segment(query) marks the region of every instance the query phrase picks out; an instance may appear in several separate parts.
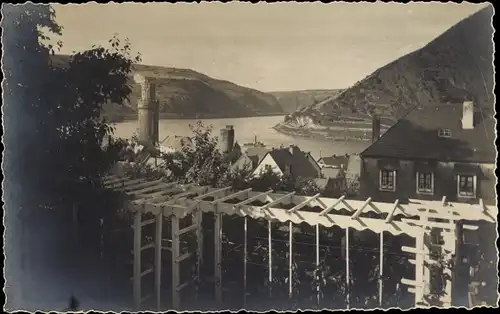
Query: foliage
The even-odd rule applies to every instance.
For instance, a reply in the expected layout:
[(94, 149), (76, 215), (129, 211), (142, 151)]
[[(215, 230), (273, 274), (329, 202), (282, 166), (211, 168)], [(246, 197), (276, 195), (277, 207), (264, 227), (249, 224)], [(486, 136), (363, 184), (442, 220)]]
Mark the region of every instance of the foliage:
[(52, 65), (50, 55), (62, 46), (61, 41), (55, 46), (46, 43), (51, 35), (61, 35), (62, 29), (55, 20), (55, 12), (50, 6), (29, 3), (22, 5), (5, 5), (4, 48), (6, 52), (3, 63), (6, 78), (4, 85), (6, 127), (8, 131), (5, 136), (7, 173), (10, 182), (32, 198), (23, 198), (31, 206), (43, 205), (54, 206), (78, 202), (84, 203), (99, 183), (99, 176), (116, 161), (122, 142), (112, 140), (103, 146), (103, 140), (112, 134), (113, 130), (100, 116), (101, 107), (108, 102), (123, 103), (132, 89), (126, 84), (133, 62), (139, 61), (140, 57), (131, 57), (129, 40), (122, 42), (115, 35), (110, 41), (110, 48), (94, 46), (89, 50), (74, 54), (65, 68)]
[(264, 171), (258, 176), (253, 176), (252, 171), (248, 169), (234, 169), (230, 166), (241, 153), (238, 143), (235, 144), (236, 152), (232, 152), (228, 154), (223, 154), (219, 149), (218, 143), (216, 138), (212, 136), (212, 127), (203, 125), (200, 121), (190, 126), (193, 133), (192, 139), (194, 143), (194, 147), (186, 147), (180, 152), (161, 153), (162, 166), (166, 173), (173, 179), (185, 183), (191, 183), (216, 187), (232, 186), (235, 189), (241, 190), (242, 189), (251, 188), (256, 191), (266, 191), (270, 189), (277, 191), (295, 191), (300, 195), (313, 195), (319, 192), (319, 189), (312, 180), (301, 178), (293, 178), (289, 176), (280, 177), (271, 170)]

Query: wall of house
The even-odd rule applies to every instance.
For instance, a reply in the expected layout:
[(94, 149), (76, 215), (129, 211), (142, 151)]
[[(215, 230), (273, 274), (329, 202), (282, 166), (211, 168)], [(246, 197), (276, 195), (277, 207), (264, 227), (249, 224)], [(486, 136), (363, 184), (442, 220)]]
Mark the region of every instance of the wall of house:
[(266, 165), (269, 165), (274, 173), (278, 174), (280, 176), (284, 175), (283, 174), (283, 173), (278, 166), (275, 161), (270, 154), (267, 154), (260, 163), (257, 167), (254, 172), (254, 176), (258, 176), (262, 173), (266, 171)]
[(495, 164), (471, 164), (477, 165), (481, 168), (482, 174), (477, 177), (477, 196), (475, 200), (458, 198), (457, 187), (457, 176), (454, 170), (454, 163), (450, 162), (437, 162), (434, 174), (434, 193), (431, 195), (417, 193), (416, 171), (415, 162), (410, 160), (403, 160), (395, 161), (396, 165), (396, 189), (394, 192), (380, 191), (379, 186), (379, 172), (381, 169), (377, 159), (371, 158), (363, 158), (362, 163), (360, 185), (360, 192), (363, 197), (372, 197), (373, 200), (378, 201), (392, 202), (396, 199), (403, 201), (410, 199), (441, 200), (444, 195), (449, 201), (468, 202), (477, 203), (479, 198), (482, 198), (484, 203), (488, 205), (494, 205), (496, 198), (495, 192), (496, 178), (494, 172)]

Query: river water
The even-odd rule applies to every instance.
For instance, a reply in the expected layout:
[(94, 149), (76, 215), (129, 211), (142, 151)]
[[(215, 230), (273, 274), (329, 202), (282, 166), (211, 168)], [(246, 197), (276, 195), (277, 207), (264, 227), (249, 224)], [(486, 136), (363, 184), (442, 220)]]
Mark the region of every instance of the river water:
[[(334, 154), (346, 154), (359, 153), (369, 146), (369, 142), (355, 141), (341, 142), (343, 141), (313, 140), (305, 138), (293, 137), (280, 133), (273, 129), (274, 126), (283, 120), (284, 116), (266, 116), (262, 117), (236, 118), (214, 119), (176, 119), (160, 120), (159, 129), (159, 136), (160, 140), (169, 135), (189, 136), (193, 135), (188, 125), (201, 121), (206, 126), (213, 126), (213, 136), (219, 136), (220, 129), (228, 125), (233, 125), (235, 129), (235, 139), (240, 145), (247, 143), (254, 142), (256, 135), (258, 141), (263, 143), (269, 147), (278, 147), (281, 145), (287, 146), (291, 144), (297, 145), (301, 150), (310, 152), (316, 158), (323, 156), (330, 156)], [(138, 126), (138, 121), (126, 121), (115, 124), (115, 135), (124, 138), (130, 138), (134, 133), (137, 134)]]

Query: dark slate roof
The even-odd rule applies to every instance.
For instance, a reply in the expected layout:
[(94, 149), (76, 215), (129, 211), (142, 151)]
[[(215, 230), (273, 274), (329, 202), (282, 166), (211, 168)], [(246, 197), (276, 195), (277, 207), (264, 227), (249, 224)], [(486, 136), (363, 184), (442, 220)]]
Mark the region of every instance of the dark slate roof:
[(320, 174), (318, 171), (308, 159), (305, 153), (295, 146), (293, 148), (293, 153), (290, 152), (290, 148), (286, 148), (274, 149), (268, 152), (274, 160), (282, 172), (286, 172), (286, 165), (292, 165), (291, 171), (293, 176), (297, 177), (310, 178), (314, 178), (319, 176)]
[[(474, 129), (463, 129), (461, 124), (463, 104), (442, 104), (412, 110), (408, 115), (400, 120), (393, 126), (378, 140), (361, 153), (361, 157), (409, 159), (409, 160), (422, 159), (442, 161), (461, 162), (494, 163), (496, 158), (495, 139), (495, 130), (494, 111), (488, 108), (479, 108), (476, 104), (474, 111)], [(452, 137), (446, 138), (438, 136), (438, 129), (449, 129)]]

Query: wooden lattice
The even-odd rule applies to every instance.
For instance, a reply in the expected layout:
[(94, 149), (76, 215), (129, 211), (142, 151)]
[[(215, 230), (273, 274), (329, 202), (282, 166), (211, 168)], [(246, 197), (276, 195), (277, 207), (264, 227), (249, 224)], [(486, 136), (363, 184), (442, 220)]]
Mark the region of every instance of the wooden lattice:
[[(292, 225), (305, 223), (316, 228), (318, 234), (319, 226), (329, 227), (336, 226), (346, 229), (346, 267), (349, 268), (348, 237), (350, 227), (359, 231), (368, 229), (380, 235), (380, 247), (382, 248), (384, 231), (396, 235), (406, 234), (416, 239), (416, 247), (402, 247), (403, 251), (415, 253), (415, 260), (409, 261), (416, 265), (415, 280), (404, 279), (400, 282), (409, 286), (409, 291), (415, 293), (416, 306), (426, 306), (425, 298), (430, 280), (429, 265), (436, 261), (429, 260), (429, 248), (423, 241), (432, 229), (444, 230), (442, 251), (455, 253), (455, 225), (458, 220), (484, 220), (492, 223), (496, 222), (497, 208), (493, 206), (485, 206), (482, 201), (477, 205), (458, 203), (427, 201), (411, 200), (409, 204), (373, 202), (370, 198), (365, 201), (348, 200), (343, 196), (337, 199), (320, 197), (320, 194), (311, 197), (299, 196), (294, 193), (255, 192), (250, 189), (234, 192), (230, 187), (214, 189), (209, 187), (169, 183), (162, 180), (132, 179), (125, 177), (109, 176), (104, 179), (105, 187), (126, 194), (128, 199), (128, 210), (135, 212), (134, 235), (134, 303), (139, 308), (142, 301), (141, 288), (141, 279), (144, 274), (141, 268), (141, 238), (141, 229), (144, 225), (157, 222), (155, 247), (156, 254), (155, 279), (155, 289), (158, 311), (160, 307), (161, 270), (162, 232), (161, 227), (164, 217), (171, 217), (172, 229), (172, 277), (173, 305), (176, 310), (180, 307), (179, 292), (193, 282), (180, 283), (178, 276), (179, 264), (188, 257), (179, 254), (179, 235), (196, 230), (198, 242), (196, 254), (198, 269), (202, 258), (202, 247), (201, 218), (203, 212), (213, 212), (215, 216), (215, 265), (214, 269), (217, 301), (222, 301), (221, 260), (222, 214), (245, 216), (244, 284), (246, 288), (246, 220), (262, 218), (270, 221), (288, 222), (290, 231), (289, 274), (289, 293), (292, 294)], [(196, 218), (192, 225), (183, 229), (179, 229), (179, 219), (193, 214)], [(451, 305), (451, 282), (443, 299), (444, 304)], [(142, 221), (142, 214), (154, 214), (156, 218), (147, 222)], [(319, 235), (316, 241), (316, 266), (319, 266)], [(380, 249), (380, 278), (383, 274), (383, 250)], [(379, 285), (379, 302), (382, 302), (382, 281)], [(269, 252), (271, 252), (271, 230), (269, 222)], [(269, 269), (272, 270), (272, 259), (269, 255)], [(256, 202), (264, 203), (264, 206), (254, 206)], [(273, 273), (269, 270), (269, 281)], [(474, 229), (473, 225), (464, 227)]]

